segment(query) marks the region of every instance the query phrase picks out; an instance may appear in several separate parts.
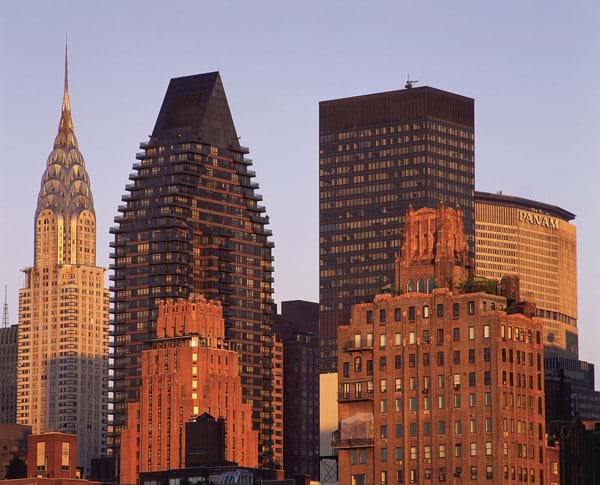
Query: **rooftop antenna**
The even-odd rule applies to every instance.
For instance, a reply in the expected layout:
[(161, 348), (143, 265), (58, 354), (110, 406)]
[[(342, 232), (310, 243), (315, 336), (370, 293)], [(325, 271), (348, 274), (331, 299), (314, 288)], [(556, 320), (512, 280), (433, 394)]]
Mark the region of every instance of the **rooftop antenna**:
[(412, 86), (420, 81), (417, 80), (412, 80), (411, 81), (410, 76), (408, 73), (407, 78), (407, 80), (405, 86), (406, 89), (410, 89), (414, 87)]
[(8, 328), (9, 326), (9, 316), (7, 298), (7, 285), (5, 285), (5, 299), (3, 307), (2, 328)]

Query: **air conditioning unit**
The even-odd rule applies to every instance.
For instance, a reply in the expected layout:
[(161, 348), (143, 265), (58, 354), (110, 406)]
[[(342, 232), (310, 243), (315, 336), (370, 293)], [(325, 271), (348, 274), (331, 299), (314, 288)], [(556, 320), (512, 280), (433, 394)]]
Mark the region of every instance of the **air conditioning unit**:
[(459, 390), (461, 387), (461, 385), (459, 384), (455, 384), (454, 388), (455, 390)]
[(431, 459), (427, 458), (425, 460), (424, 458), (424, 463), (427, 464), (431, 464)]

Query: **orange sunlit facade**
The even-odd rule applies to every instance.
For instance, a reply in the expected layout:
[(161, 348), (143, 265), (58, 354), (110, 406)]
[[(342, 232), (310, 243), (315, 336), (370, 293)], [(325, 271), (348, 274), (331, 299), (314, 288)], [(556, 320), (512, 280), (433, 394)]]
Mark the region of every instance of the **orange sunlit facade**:
[(185, 468), (185, 423), (205, 413), (224, 419), (226, 428), (225, 460), (247, 467), (258, 467), (258, 433), (252, 430), (251, 406), (242, 402), (241, 380), (238, 371), (238, 353), (229, 349), (225, 340), (222, 304), (192, 295), (189, 299), (167, 300), (160, 303), (155, 338), (142, 353), (142, 382), (139, 402), (129, 403), (127, 428), (122, 432), (120, 483), (136, 483), (138, 473)]

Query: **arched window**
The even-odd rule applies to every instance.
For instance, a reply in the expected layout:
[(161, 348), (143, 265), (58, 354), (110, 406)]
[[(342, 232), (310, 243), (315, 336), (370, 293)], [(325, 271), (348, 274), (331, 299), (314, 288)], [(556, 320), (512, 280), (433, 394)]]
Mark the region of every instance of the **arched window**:
[(429, 277), (427, 281), (427, 292), (431, 294), (434, 288), (434, 281), (432, 277)]
[(357, 372), (361, 372), (361, 363), (362, 365), (361, 358), (359, 357), (355, 357), (354, 360), (354, 371)]
[(407, 282), (407, 286), (406, 291), (409, 292), (413, 292), (415, 291), (414, 284), (413, 280), (409, 279)]
[(421, 293), (425, 293), (425, 283), (423, 279), (421, 278), (420, 277), (417, 281), (417, 292)]

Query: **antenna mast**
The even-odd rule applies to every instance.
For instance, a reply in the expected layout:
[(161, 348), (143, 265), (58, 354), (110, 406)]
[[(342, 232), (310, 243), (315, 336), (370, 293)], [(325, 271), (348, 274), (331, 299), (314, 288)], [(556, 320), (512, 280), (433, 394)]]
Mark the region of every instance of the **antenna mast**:
[(7, 285), (5, 285), (5, 298), (3, 308), (2, 324), (2, 328), (8, 328), (9, 326), (9, 315), (7, 299)]

